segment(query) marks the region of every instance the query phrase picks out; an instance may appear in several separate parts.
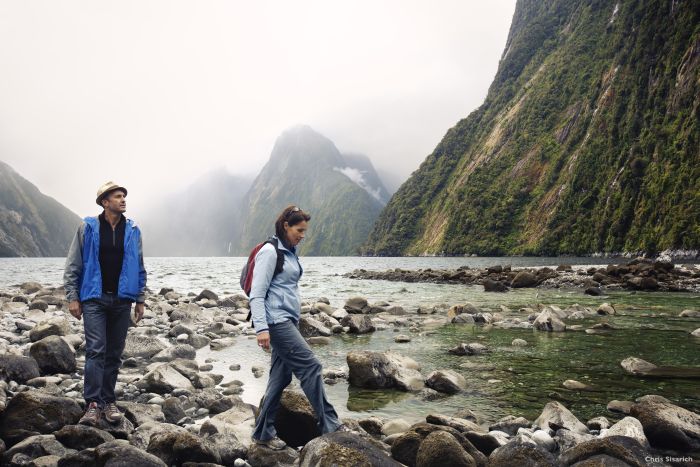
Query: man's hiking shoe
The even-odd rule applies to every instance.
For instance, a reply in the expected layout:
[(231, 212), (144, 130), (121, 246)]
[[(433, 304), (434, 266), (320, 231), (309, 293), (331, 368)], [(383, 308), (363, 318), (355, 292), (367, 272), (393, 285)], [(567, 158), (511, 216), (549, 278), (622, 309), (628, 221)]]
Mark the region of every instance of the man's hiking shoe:
[(260, 440), (253, 438), (253, 442), (258, 445), (266, 447), (273, 450), (284, 450), (287, 446), (285, 442), (276, 436), (268, 440)]
[(123, 417), (123, 415), (119, 410), (116, 403), (112, 402), (105, 405), (103, 411), (105, 418), (109, 423), (116, 424), (120, 423)]
[(101, 412), (100, 408), (96, 402), (91, 402), (88, 407), (85, 413), (79, 421), (79, 424), (83, 425), (87, 425), (95, 427), (99, 423)]

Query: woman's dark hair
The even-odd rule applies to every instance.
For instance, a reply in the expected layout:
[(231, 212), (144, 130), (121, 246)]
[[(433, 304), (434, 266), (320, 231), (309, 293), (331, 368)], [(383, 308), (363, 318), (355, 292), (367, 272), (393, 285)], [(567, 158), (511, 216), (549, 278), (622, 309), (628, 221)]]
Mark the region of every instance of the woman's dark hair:
[(284, 226), (286, 221), (290, 227), (300, 223), (303, 221), (309, 221), (312, 217), (297, 206), (291, 205), (282, 211), (275, 223), (276, 236), (285, 243), (288, 243)]

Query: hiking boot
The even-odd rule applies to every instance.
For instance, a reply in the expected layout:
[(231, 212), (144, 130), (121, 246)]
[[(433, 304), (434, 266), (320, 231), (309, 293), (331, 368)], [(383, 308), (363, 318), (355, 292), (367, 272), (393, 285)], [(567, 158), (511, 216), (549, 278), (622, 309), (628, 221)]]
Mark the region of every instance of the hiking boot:
[(106, 404), (103, 410), (104, 415), (106, 420), (114, 425), (122, 421), (123, 415), (119, 410), (115, 402), (110, 403)]
[(273, 450), (284, 450), (287, 446), (285, 442), (276, 436), (268, 440), (260, 440), (253, 438), (253, 442), (258, 445), (266, 447)]
[(78, 423), (82, 425), (87, 425), (95, 427), (99, 423), (101, 412), (100, 408), (96, 402), (91, 402), (88, 406), (87, 410)]

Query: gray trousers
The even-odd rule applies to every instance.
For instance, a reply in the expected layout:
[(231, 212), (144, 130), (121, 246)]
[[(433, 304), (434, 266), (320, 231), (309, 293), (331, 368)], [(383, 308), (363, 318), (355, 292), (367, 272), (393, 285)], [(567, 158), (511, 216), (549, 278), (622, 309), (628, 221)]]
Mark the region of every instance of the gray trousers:
[(290, 321), (269, 325), (272, 350), (272, 359), (268, 383), (262, 405), (257, 419), (253, 437), (259, 440), (267, 440), (277, 436), (274, 424), (282, 393), (291, 380), (293, 374), (299, 379), (303, 390), (318, 417), (320, 430), (323, 434), (335, 431), (340, 425), (336, 411), (326, 397), (322, 375), (322, 366), (307, 343), (301, 335), (296, 325)]

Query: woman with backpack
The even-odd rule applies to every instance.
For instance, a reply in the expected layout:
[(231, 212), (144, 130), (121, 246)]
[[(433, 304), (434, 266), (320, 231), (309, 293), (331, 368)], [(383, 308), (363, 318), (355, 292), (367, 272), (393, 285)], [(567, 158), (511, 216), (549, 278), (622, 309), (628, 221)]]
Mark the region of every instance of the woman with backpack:
[(298, 327), (301, 303), (298, 284), (303, 271), (295, 250), (306, 234), (310, 216), (296, 206), (290, 206), (282, 211), (275, 223), (276, 235), (262, 245), (256, 254), (252, 271), (252, 283), (249, 296), (253, 324), (256, 331), (258, 345), (265, 350), (271, 349), (271, 366), (266, 390), (253, 433), (253, 442), (275, 450), (285, 449), (286, 445), (276, 434), (274, 424), (283, 391), (291, 381), (293, 373), (300, 381), (302, 388), (318, 417), (321, 434), (339, 430), (348, 431), (339, 421), (336, 411), (326, 398), (322, 376), (322, 366), (300, 333)]

